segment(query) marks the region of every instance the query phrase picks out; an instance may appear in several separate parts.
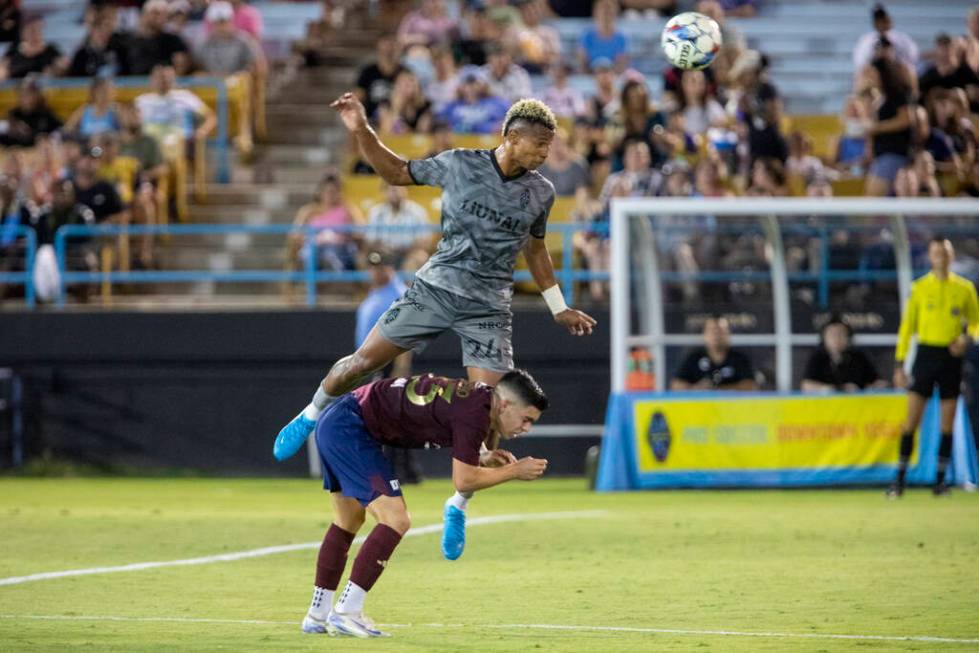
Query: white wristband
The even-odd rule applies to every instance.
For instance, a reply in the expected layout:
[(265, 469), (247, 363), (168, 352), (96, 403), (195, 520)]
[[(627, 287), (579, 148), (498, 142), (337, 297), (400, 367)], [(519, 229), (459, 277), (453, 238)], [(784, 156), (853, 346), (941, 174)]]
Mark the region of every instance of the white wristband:
[(559, 285), (555, 285), (545, 290), (541, 293), (551, 312), (555, 316), (569, 308), (566, 303)]

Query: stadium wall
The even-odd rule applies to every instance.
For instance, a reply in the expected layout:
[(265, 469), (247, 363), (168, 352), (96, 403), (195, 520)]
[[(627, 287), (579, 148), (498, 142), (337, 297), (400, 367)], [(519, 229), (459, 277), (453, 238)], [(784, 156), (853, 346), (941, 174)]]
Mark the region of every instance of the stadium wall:
[[(350, 311), (285, 311), (281, 312), (171, 313), (149, 312), (5, 313), (0, 340), (0, 367), (11, 367), (23, 380), (24, 443), (27, 461), (49, 452), (53, 457), (99, 466), (146, 470), (183, 469), (222, 474), (300, 475), (308, 472), (305, 453), (281, 465), (271, 459), (271, 441), (281, 425), (300, 409), (331, 362), (351, 351), (355, 316)], [(546, 424), (602, 424), (609, 390), (609, 357), (608, 314), (597, 314), (599, 328), (591, 338), (575, 338), (559, 331), (546, 311), (517, 311), (514, 317), (516, 363), (532, 371), (553, 400)], [(597, 437), (545, 437), (514, 443), (514, 453), (532, 452), (549, 458), (553, 474), (582, 473), (585, 450), (598, 441)], [(414, 369), (456, 376), (461, 373), (459, 340), (444, 335), (416, 358)], [(423, 471), (429, 476), (449, 474), (447, 453), (421, 452)], [(0, 465), (10, 464), (9, 427), (0, 438)]]

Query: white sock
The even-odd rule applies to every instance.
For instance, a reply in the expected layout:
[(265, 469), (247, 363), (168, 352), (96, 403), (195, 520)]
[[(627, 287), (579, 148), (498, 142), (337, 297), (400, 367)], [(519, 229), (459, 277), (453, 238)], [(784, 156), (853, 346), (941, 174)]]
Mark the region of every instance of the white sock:
[(311, 421), (316, 421), (322, 412), (335, 398), (327, 394), (320, 385), (317, 389), (309, 405), (302, 411), (302, 415), (307, 419)]
[(473, 495), (473, 493), (466, 493), (464, 494), (457, 491), (454, 495), (449, 498), (446, 503), (455, 507), (460, 510), (465, 511), (468, 505), (468, 501)]
[(333, 602), (334, 591), (325, 589), (314, 585), (314, 591), (311, 603), (308, 612), (309, 615), (319, 620), (323, 621), (327, 618)]
[(367, 592), (363, 589), (351, 581), (348, 581), (335, 607), (336, 612), (347, 614), (359, 614), (363, 612), (363, 607)]

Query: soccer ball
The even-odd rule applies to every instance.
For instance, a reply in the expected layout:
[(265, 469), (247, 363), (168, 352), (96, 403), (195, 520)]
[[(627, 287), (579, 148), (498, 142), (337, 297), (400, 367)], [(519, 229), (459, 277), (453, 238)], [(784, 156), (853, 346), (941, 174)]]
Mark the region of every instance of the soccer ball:
[(661, 45), (668, 60), (676, 67), (687, 70), (699, 70), (711, 65), (721, 45), (720, 28), (714, 20), (698, 12), (685, 12), (675, 16), (668, 21), (661, 34)]

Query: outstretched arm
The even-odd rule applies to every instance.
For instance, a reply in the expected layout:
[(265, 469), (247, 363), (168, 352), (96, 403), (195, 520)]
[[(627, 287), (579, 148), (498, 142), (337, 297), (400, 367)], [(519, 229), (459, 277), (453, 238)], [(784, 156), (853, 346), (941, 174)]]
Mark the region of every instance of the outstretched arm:
[(408, 170), (407, 161), (398, 156), (383, 144), (368, 123), (364, 106), (353, 93), (346, 93), (329, 105), (337, 110), (345, 126), (355, 138), (364, 158), (385, 181), (392, 185), (410, 185), (414, 183)]
[(568, 307), (565, 303), (555, 277), (553, 263), (544, 239), (531, 236), (525, 246), (523, 251), (530, 272), (541, 291), (557, 322), (567, 327), (570, 333), (574, 335), (590, 335), (597, 322), (592, 317), (581, 311)]

